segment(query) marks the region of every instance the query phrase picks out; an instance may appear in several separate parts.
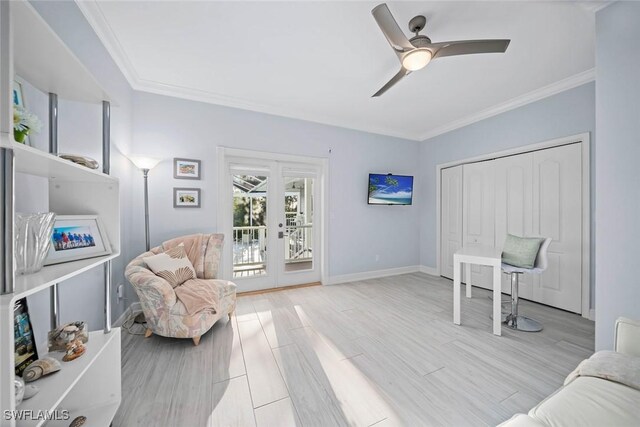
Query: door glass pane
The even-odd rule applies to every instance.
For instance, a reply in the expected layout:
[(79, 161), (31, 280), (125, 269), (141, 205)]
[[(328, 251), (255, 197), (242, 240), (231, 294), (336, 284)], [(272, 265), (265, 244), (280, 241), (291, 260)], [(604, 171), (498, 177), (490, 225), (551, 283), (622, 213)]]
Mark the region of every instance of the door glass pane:
[(284, 202), (285, 219), (286, 223), (284, 241), (284, 259), (286, 272), (313, 269), (313, 211), (314, 207), (313, 194), (314, 178), (288, 177), (284, 176), (285, 189)]
[(233, 193), (233, 277), (248, 277), (266, 274), (267, 270), (267, 187), (268, 177), (264, 176), (242, 175), (232, 175)]

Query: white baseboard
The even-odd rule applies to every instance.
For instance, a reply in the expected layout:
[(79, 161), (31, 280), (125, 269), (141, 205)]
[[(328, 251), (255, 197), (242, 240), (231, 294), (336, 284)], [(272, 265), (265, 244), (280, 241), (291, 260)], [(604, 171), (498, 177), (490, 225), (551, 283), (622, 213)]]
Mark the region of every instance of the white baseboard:
[(419, 266), (410, 266), (395, 268), (371, 271), (356, 273), (340, 275), (330, 277), (327, 284), (331, 285), (357, 281), (391, 276), (403, 274), (413, 273), (421, 271)]
[(588, 316), (589, 320), (595, 321), (596, 320), (595, 313), (595, 308), (591, 308), (589, 311), (589, 315)]
[(419, 271), (426, 274), (434, 276), (439, 276), (437, 269), (435, 267), (431, 267), (422, 265), (419, 266)]
[(141, 308), (140, 302), (135, 302), (131, 304), (130, 304), (121, 315), (112, 325), (114, 327), (121, 327), (122, 325), (132, 313), (137, 313), (143, 310)]

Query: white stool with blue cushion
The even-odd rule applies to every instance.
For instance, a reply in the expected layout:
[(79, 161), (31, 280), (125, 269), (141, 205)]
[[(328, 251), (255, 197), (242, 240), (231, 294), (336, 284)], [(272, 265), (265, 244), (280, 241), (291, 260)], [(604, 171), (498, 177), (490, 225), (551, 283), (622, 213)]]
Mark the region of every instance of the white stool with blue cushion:
[(510, 274), (511, 278), (511, 312), (506, 317), (506, 326), (515, 330), (530, 332), (538, 332), (543, 329), (542, 324), (535, 320), (518, 314), (518, 299), (519, 275), (524, 273), (537, 274), (541, 274), (546, 270), (548, 263), (547, 252), (552, 239), (550, 238), (545, 238), (540, 245), (532, 268), (519, 267), (504, 262), (505, 258), (505, 254), (503, 252), (503, 260), (501, 267), (503, 272)]

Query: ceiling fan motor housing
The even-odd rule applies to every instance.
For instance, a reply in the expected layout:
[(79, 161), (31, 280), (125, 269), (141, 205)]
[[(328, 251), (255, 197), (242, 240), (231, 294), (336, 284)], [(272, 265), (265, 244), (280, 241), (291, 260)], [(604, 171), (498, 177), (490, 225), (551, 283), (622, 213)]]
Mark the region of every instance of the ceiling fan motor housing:
[(431, 44), (431, 40), (429, 37), (422, 35), (416, 35), (409, 40), (412, 45), (417, 48), (422, 48), (426, 47)]

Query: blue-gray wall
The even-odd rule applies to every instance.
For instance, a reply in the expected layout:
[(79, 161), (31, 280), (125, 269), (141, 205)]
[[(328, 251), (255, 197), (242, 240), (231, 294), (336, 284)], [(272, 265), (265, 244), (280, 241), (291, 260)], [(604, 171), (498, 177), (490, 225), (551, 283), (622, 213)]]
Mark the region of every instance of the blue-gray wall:
[[(421, 172), (420, 177), (421, 187), (419, 197), (421, 202), (420, 221), (420, 242), (421, 264), (425, 266), (435, 268), (437, 263), (436, 175), (436, 165), (558, 138), (586, 132), (591, 132), (591, 180), (592, 208), (594, 204), (593, 194), (595, 143), (595, 83), (592, 82), (461, 128), (435, 137), (423, 142), (420, 149)], [(593, 264), (592, 262), (591, 286), (592, 304), (594, 292)], [(594, 226), (592, 218), (591, 232), (593, 249)]]
[[(165, 160), (149, 173), (151, 219), (150, 224), (152, 246), (170, 238), (199, 231), (215, 231), (217, 224), (217, 162), (216, 147), (221, 146), (302, 156), (325, 157), (329, 159), (329, 274), (333, 276), (418, 265), (419, 259), (418, 233), (419, 221), (417, 206), (367, 206), (367, 182), (369, 172), (417, 175), (419, 168), (419, 143), (411, 141), (276, 116), (147, 93), (136, 93), (134, 99), (134, 134), (135, 148), (138, 152)], [(202, 209), (176, 209), (172, 207), (172, 187), (184, 186), (184, 181), (173, 179), (172, 157), (194, 158), (202, 160), (203, 180), (190, 182), (189, 186), (202, 188)], [(134, 181), (132, 185), (140, 187), (142, 181)], [(138, 202), (138, 213), (143, 208)]]
[(597, 77), (596, 106), (598, 149), (596, 164), (596, 221), (597, 225), (596, 274), (596, 349), (612, 349), (614, 321), (619, 316), (623, 316), (640, 319), (640, 284), (638, 280), (637, 267), (639, 257), (638, 242), (640, 238), (640, 162), (640, 3), (628, 2), (617, 2), (598, 12), (596, 16), (596, 55)]

